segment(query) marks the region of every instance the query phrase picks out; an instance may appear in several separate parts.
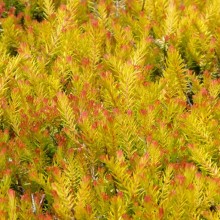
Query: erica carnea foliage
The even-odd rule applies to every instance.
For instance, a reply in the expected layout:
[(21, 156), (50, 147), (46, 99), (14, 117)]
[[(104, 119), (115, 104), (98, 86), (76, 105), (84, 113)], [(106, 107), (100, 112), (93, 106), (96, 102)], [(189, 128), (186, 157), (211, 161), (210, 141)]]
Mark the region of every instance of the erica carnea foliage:
[(220, 65), (220, 5), (218, 0), (117, 0), (67, 0), (54, 1), (50, 0), (30, 1), (21, 0), (11, 1), (7, 0), (0, 4), (0, 197), (0, 219), (74, 219), (79, 220), (99, 219), (103, 220), (114, 219), (156, 220), (187, 219), (220, 219), (220, 138), (219, 134), (220, 110)]

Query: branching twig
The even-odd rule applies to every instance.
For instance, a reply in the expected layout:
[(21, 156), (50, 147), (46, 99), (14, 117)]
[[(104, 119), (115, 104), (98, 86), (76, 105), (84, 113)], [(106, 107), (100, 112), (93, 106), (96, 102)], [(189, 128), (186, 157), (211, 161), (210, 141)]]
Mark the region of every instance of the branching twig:
[(32, 206), (32, 210), (35, 215), (36, 213), (37, 210), (36, 209), (35, 198), (34, 200), (34, 195), (32, 192), (31, 196)]
[(40, 201), (39, 206), (42, 207), (45, 199), (45, 194), (43, 194)]
[(141, 11), (144, 11), (145, 5), (145, 0), (143, 0), (142, 7)]

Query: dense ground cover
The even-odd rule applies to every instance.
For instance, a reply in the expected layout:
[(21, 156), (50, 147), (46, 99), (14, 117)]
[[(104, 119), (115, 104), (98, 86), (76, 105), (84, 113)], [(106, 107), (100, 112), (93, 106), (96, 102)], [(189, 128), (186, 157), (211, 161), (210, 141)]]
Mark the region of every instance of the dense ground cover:
[(219, 133), (220, 111), (220, 7), (219, 0), (111, 0), (101, 1), (77, 0), (55, 1), (49, 0), (33, 1), (17, 0), (11, 1), (7, 0), (0, 4), (0, 188), (0, 219), (87, 219), (144, 219), (176, 219), (220, 219), (220, 138)]

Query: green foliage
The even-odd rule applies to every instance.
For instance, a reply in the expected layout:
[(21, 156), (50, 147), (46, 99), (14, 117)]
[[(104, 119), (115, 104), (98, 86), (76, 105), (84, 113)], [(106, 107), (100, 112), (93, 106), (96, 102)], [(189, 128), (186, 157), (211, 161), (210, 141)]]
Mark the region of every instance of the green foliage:
[(220, 54), (220, 5), (218, 0), (207, 1), (189, 0), (106, 0), (86, 1), (70, 0), (8, 1), (0, 4), (0, 154), (0, 213), (1, 219), (125, 219), (168, 219), (220, 219), (220, 159), (219, 155), (220, 93), (219, 66)]
[(15, 15), (18, 15), (21, 11), (22, 13), (25, 7), (25, 1), (23, 0), (4, 0), (5, 5), (6, 9), (6, 10), (10, 10), (11, 8), (15, 8)]
[(45, 17), (43, 9), (43, 7), (38, 4), (40, 3), (35, 3), (34, 5), (33, 3), (30, 9), (31, 17), (33, 19), (35, 19), (39, 22), (43, 21)]

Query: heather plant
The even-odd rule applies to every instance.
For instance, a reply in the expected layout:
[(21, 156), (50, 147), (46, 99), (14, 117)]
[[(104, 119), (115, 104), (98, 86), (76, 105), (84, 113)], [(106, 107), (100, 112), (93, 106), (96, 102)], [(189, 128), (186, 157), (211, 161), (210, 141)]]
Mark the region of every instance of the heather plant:
[(219, 77), (220, 37), (220, 5), (218, 0), (199, 1), (195, 0), (107, 0), (25, 1), (0, 2), (0, 157), (0, 219), (78, 219), (107, 219), (162, 219), (198, 219), (203, 220), (220, 219), (220, 140), (219, 135), (220, 109), (220, 81)]

